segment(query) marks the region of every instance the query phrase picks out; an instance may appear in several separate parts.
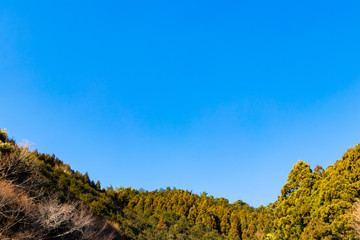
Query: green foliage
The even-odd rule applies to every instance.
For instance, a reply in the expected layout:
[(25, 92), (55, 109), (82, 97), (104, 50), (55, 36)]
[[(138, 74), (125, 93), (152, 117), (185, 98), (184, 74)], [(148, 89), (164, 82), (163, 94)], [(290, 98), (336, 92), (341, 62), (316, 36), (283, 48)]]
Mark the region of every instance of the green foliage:
[(341, 159), (325, 170), (319, 165), (313, 171), (309, 165), (302, 161), (297, 162), (289, 174), (287, 182), (282, 188), (277, 201), (265, 207), (254, 208), (240, 200), (231, 204), (226, 198), (215, 198), (204, 192), (200, 195), (184, 190), (167, 188), (150, 192), (142, 189), (138, 190), (132, 188), (116, 187), (101, 188), (99, 180), (95, 184), (87, 173), (83, 174), (72, 170), (69, 165), (64, 163), (53, 155), (40, 153), (36, 151), (30, 153), (28, 149), (17, 146), (13, 140), (9, 139), (5, 131), (0, 130), (0, 174), (15, 183), (31, 184), (34, 189), (46, 189), (44, 196), (54, 196), (63, 203), (69, 203), (75, 201), (80, 201), (86, 205), (99, 216), (108, 220), (118, 229), (123, 239), (256, 239), (268, 240), (273, 239), (355, 239), (354, 230), (354, 219), (352, 211), (355, 202), (359, 199), (360, 191), (360, 145), (348, 150)]
[(310, 221), (311, 199), (312, 187), (314, 184), (314, 175), (311, 170), (309, 165), (300, 160), (292, 169), (288, 177), (288, 182), (283, 186), (279, 200), (276, 205), (275, 214), (276, 218), (275, 225), (278, 237), (285, 239), (299, 239), (304, 229)]
[(341, 159), (336, 162), (334, 166), (330, 166), (324, 171), (319, 165), (312, 172), (308, 165), (300, 160), (289, 174), (288, 181), (281, 190), (281, 195), (275, 206), (275, 215), (274, 224), (278, 239), (354, 239), (354, 226), (352, 214), (352, 207), (354, 203), (360, 196), (360, 144), (348, 150)]
[(5, 143), (8, 139), (6, 131), (6, 129), (0, 129), (0, 142)]
[[(116, 234), (116, 230), (109, 224), (89, 210), (87, 206), (81, 204), (70, 190), (73, 177), (87, 178), (80, 174), (77, 175), (72, 172), (59, 160), (52, 156), (35, 152), (30, 152), (28, 148), (19, 146), (11, 139), (9, 139), (5, 132), (0, 130), (0, 233), (0, 239), (89, 239), (90, 237), (96, 239), (120, 239), (122, 235)], [(77, 186), (86, 188), (89, 182), (84, 184)], [(91, 198), (93, 194), (89, 194)]]

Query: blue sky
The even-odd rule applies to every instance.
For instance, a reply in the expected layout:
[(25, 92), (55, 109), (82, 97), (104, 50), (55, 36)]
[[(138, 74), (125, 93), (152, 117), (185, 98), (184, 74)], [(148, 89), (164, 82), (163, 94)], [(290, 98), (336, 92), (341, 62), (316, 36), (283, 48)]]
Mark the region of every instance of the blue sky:
[(92, 179), (101, 181), (103, 186), (127, 186), (152, 190), (169, 186), (227, 198), (232, 202), (240, 199), (254, 206), (265, 205), (276, 200), (291, 168), (300, 158), (314, 167), (318, 164), (324, 167), (334, 163), (349, 148), (360, 142), (360, 28), (359, 1), (207, 1), (4, 1), (0, 2), (0, 126), (19, 142), (30, 141), (40, 152), (53, 153), (74, 169), (83, 173), (87, 171)]

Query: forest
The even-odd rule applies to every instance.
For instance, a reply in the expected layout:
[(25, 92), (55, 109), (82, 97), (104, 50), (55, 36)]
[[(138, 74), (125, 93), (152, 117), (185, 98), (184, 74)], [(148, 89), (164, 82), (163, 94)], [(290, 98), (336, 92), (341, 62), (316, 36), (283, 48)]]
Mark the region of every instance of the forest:
[(332, 239), (360, 239), (360, 209), (359, 205), (360, 189), (360, 145), (350, 148), (340, 159), (325, 169), (319, 165), (313, 169), (304, 161), (298, 161), (290, 172), (287, 181), (280, 191), (277, 201), (268, 205), (255, 208), (240, 200), (233, 203), (222, 197), (216, 198), (204, 192), (199, 195), (187, 190), (173, 188), (159, 189), (154, 191), (138, 190), (132, 188), (116, 187), (103, 188), (100, 182), (92, 180), (88, 175), (73, 170), (54, 155), (39, 152), (20, 145), (13, 139), (9, 138), (5, 130), (0, 130), (0, 239), (227, 239), (231, 240), (240, 239), (305, 239), (309, 240)]

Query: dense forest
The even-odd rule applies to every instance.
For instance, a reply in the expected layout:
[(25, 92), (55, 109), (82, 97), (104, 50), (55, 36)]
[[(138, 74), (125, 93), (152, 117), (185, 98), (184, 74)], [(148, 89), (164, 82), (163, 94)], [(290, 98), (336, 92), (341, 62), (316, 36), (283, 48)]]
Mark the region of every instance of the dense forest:
[(87, 173), (83, 174), (73, 170), (53, 155), (31, 151), (25, 146), (21, 146), (8, 136), (4, 130), (0, 130), (0, 239), (7, 239), (358, 239), (360, 227), (359, 219), (360, 211), (358, 200), (360, 196), (360, 144), (348, 150), (341, 159), (324, 169), (320, 165), (311, 170), (309, 165), (302, 161), (297, 162), (289, 173), (287, 183), (282, 187), (277, 202), (268, 205), (255, 208), (240, 200), (233, 203), (224, 198), (215, 198), (204, 193), (198, 195), (188, 191), (174, 188), (160, 189), (152, 192), (130, 188), (102, 188), (100, 182), (91, 180)]

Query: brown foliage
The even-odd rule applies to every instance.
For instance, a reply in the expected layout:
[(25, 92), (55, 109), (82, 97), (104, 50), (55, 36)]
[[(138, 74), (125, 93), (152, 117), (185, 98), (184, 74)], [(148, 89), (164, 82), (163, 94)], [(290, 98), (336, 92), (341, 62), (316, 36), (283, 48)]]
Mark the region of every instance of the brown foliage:
[(360, 239), (360, 200), (358, 200), (354, 205), (353, 215), (354, 221), (354, 231), (357, 237)]
[(0, 239), (88, 239), (109, 240), (119, 238), (115, 233), (117, 232), (110, 224), (98, 217), (85, 206), (78, 202), (61, 203), (48, 191), (46, 199), (43, 193), (46, 186), (46, 180), (39, 170), (39, 163), (32, 153), (30, 153), (26, 147), (20, 147), (13, 143), (7, 142), (3, 139), (0, 143)]
[(50, 199), (42, 203), (36, 202), (28, 196), (26, 192), (18, 188), (12, 183), (0, 179), (0, 239), (47, 239), (51, 238), (62, 239), (91, 239), (108, 240), (116, 238), (115, 231), (111, 225), (96, 216), (86, 207), (79, 203), (61, 204), (56, 200)]
[(14, 232), (25, 232), (28, 227), (28, 224), (36, 220), (32, 217), (34, 217), (34, 213), (35, 205), (31, 199), (25, 194), (24, 194), (11, 183), (9, 183), (3, 180), (0, 180), (0, 236), (6, 235), (10, 234)]
[[(0, 143), (0, 179), (2, 179), (15, 184), (17, 187), (25, 189), (30, 192), (34, 189), (39, 195), (39, 190), (45, 181), (39, 172), (39, 163), (34, 156), (30, 153), (26, 147), (19, 147), (16, 145), (9, 145), (9, 143)], [(4, 152), (3, 149), (12, 149)]]

